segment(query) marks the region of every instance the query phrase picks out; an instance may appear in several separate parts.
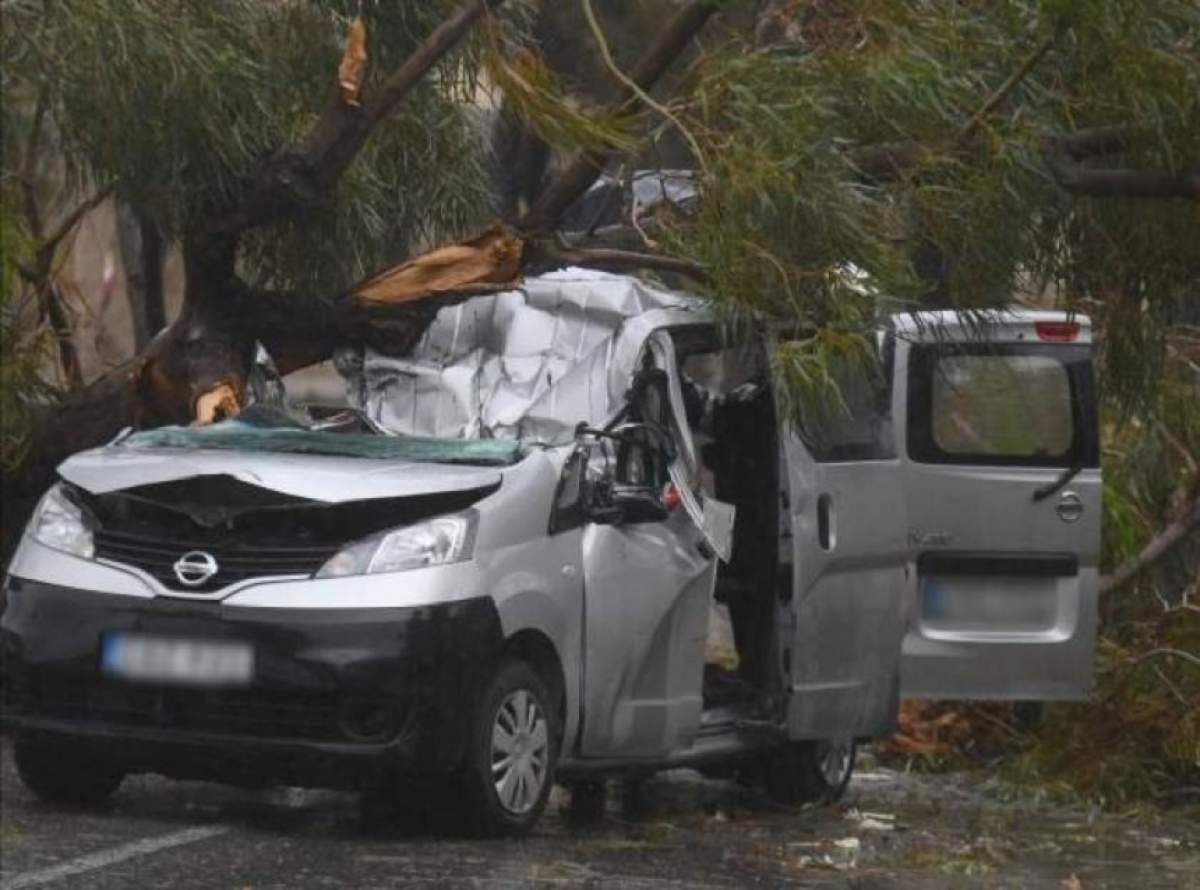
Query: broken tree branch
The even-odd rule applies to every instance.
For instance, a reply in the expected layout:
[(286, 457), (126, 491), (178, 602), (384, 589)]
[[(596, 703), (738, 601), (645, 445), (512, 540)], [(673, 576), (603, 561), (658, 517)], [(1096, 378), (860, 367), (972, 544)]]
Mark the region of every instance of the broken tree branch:
[(1053, 35), (1047, 35), (997, 90), (993, 92), (976, 113), (960, 128), (955, 137), (955, 143), (959, 145), (965, 144), (989, 114), (1004, 101), (1007, 97), (1032, 70), (1053, 45), (1054, 41)]
[[(375, 125), (397, 107), (400, 103), (438, 61), (457, 45), (483, 15), (502, 5), (505, 0), (471, 0), (433, 31), (419, 47), (364, 102), (363, 117), (367, 129), (360, 134), (362, 142)], [(361, 146), (361, 141), (353, 147), (352, 158)]]
[(618, 272), (642, 269), (654, 269), (679, 274), (703, 283), (710, 282), (710, 275), (698, 264), (688, 259), (613, 248), (583, 248), (561, 245), (542, 249), (532, 264), (535, 268), (556, 268), (572, 265)]
[(674, 113), (664, 105), (658, 102), (621, 70), (613, 57), (606, 37), (592, 7), (591, 0), (582, 0), (582, 7), (586, 22), (608, 70), (639, 102), (647, 106), (674, 125), (682, 137), (686, 140), (701, 171), (707, 172), (707, 166), (703, 152), (695, 138)]
[(43, 88), (38, 94), (22, 161), (20, 177), (20, 188), (22, 197), (23, 211), (33, 239), (40, 240), (42, 236), (42, 223), (36, 197), (35, 178), (35, 169), (42, 126), (47, 108), (47, 89)]
[[(914, 166), (923, 154), (934, 148), (916, 141), (900, 141), (857, 147), (848, 151), (847, 158), (865, 177), (873, 179), (889, 179), (901, 176)], [(1131, 133), (1128, 127), (1118, 125), (1088, 128), (1070, 133), (1047, 134), (1043, 139), (1047, 152), (1076, 160), (1117, 153), (1128, 147)]]
[(1135, 557), (1129, 560), (1110, 575), (1100, 578), (1099, 593), (1103, 595), (1122, 588), (1143, 572), (1158, 562), (1186, 539), (1190, 532), (1200, 527), (1200, 495), (1187, 505), (1179, 517), (1156, 534)]
[(276, 218), (290, 209), (312, 205), (339, 180), (380, 122), (398, 106), (434, 65), (456, 46), (484, 14), (500, 6), (505, 0), (469, 0), (443, 22), (371, 93), (348, 102), (340, 86), (321, 117), (302, 140), (278, 149), (266, 163), (242, 201), (227, 217), (211, 227), (214, 233), (233, 235)]
[(1146, 661), (1152, 658), (1165, 656), (1176, 657), (1196, 665), (1200, 667), (1200, 657), (1178, 649), (1167, 647), (1160, 647), (1148, 651), (1139, 656), (1134, 660), (1134, 664), (1138, 664)]
[(350, 106), (358, 106), (367, 62), (366, 39), (366, 29), (361, 17), (356, 17), (351, 25), (344, 54), (338, 69), (338, 84), (341, 101)]
[[(543, 192), (531, 208), (514, 225), (520, 231), (549, 231), (569, 206), (587, 191), (601, 174), (605, 165), (614, 155), (611, 151), (582, 152), (557, 176)], [(716, 5), (709, 0), (694, 0), (678, 11), (659, 33), (657, 37), (628, 75), (633, 84), (644, 93), (653, 87), (716, 11)], [(618, 97), (624, 110), (634, 112), (643, 105), (630, 87), (623, 84)]]
[(1045, 137), (1047, 147), (1054, 152), (1079, 160), (1091, 157), (1117, 153), (1128, 147), (1131, 133), (1128, 127), (1122, 125), (1087, 128), (1064, 134), (1050, 134)]
[(1200, 200), (1200, 173), (1180, 174), (1158, 171), (1092, 168), (1059, 159), (1051, 162), (1051, 168), (1058, 185), (1071, 194), (1095, 197), (1159, 198), (1182, 198)]
[[(1091, 157), (1119, 152), (1128, 146), (1129, 132), (1124, 127), (1103, 127), (1062, 135), (1050, 135), (1045, 138), (1047, 164), (1056, 183), (1070, 194), (1098, 197), (1160, 198), (1181, 198), (1200, 199), (1200, 172), (1173, 173), (1164, 171), (1086, 167), (1078, 161)], [(923, 157), (938, 150), (936, 146), (929, 146), (916, 142), (896, 142), (853, 148), (845, 156), (864, 179), (874, 181), (888, 181), (908, 174)], [(945, 150), (954, 152), (960, 149), (956, 146)]]
[(1084, 161), (1091, 157), (1122, 152), (1129, 147), (1131, 134), (1127, 126), (1095, 127), (1069, 134), (1055, 134), (1046, 136), (1043, 143), (1046, 162), (1058, 185), (1069, 193), (1095, 197), (1166, 198), (1183, 198), (1200, 199), (1200, 169), (1177, 172), (1084, 166)]
[(54, 336), (60, 365), (66, 385), (69, 390), (79, 390), (83, 384), (82, 370), (77, 350), (72, 339), (73, 326), (69, 310), (58, 289), (51, 280), (45, 279), (38, 291), (38, 296), (40, 308)]
[[(865, 146), (851, 151), (848, 156), (852, 164), (865, 176), (876, 179), (898, 178), (911, 169), (926, 151), (926, 147), (914, 141)], [(961, 126), (952, 139), (952, 146), (956, 149), (965, 146), (985, 119), (1008, 97), (1052, 47), (1055, 41), (1052, 34), (1043, 39), (1010, 76), (989, 96), (975, 113)]]
[(71, 211), (54, 230), (51, 234), (43, 239), (36, 250), (40, 264), (44, 256), (46, 258), (47, 268), (60, 242), (78, 225), (85, 215), (109, 197), (112, 192), (112, 186), (102, 189), (82, 202)]

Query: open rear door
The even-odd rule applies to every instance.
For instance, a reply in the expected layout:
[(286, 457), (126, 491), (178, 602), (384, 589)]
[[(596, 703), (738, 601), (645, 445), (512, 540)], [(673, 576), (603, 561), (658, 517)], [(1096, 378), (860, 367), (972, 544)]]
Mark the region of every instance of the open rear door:
[(916, 578), (909, 628), (903, 644), (902, 691), (906, 697), (934, 698), (1042, 700), (1084, 698), (1090, 687), (1096, 626), (1101, 499), (1097, 421), (1090, 358), (1090, 324), (1086, 318), (1055, 313), (1020, 311), (997, 314), (991, 322), (968, 324), (953, 313), (928, 313), (897, 318), (897, 414), (903, 418), (908, 537)]

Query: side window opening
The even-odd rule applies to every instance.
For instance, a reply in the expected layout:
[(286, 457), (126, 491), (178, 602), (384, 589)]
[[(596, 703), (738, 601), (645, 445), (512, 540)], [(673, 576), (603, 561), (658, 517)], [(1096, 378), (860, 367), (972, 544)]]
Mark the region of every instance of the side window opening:
[(838, 358), (828, 370), (834, 386), (828, 392), (811, 397), (800, 406), (797, 419), (797, 433), (817, 462), (843, 462), (893, 459), (896, 455), (895, 436), (891, 405), (894, 358), (894, 336), (889, 332), (883, 337), (877, 354), (863, 358)]

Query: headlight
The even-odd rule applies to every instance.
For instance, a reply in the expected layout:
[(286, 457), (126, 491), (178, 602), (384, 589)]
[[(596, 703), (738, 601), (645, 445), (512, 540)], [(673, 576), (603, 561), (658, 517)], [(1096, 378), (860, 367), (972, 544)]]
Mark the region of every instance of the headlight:
[(69, 497), (61, 484), (56, 484), (43, 497), (30, 521), (29, 530), (33, 538), (51, 548), (85, 558), (93, 558), (94, 546), (92, 531), (82, 508)]
[(472, 556), (477, 515), (473, 510), (461, 514), (439, 517), (401, 528), (377, 534), (345, 547), (326, 562), (316, 573), (316, 578), (326, 578), (402, 571), (469, 560)]

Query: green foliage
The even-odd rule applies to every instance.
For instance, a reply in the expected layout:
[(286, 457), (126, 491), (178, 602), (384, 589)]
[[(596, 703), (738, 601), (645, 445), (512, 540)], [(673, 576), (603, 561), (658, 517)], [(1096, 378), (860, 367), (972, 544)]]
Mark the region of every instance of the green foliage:
[(41, 325), (30, 325), (27, 318), (32, 309), (23, 298), (25, 292), (16, 265), (29, 253), (29, 239), (13, 210), (12, 195), (6, 191), (0, 204), (0, 314), (0, 470), (9, 470), (23, 459), (29, 447), (30, 414), (35, 405), (53, 397), (54, 389), (44, 381), (41, 373), (46, 364), (51, 345), (47, 331)]
[[(1200, 202), (1074, 197), (1057, 186), (1046, 160), (1047, 136), (1098, 126), (1121, 125), (1131, 134), (1128, 146), (1101, 162), (1115, 168), (1184, 171), (1200, 165), (1200, 7), (1188, 0), (1030, 2), (955, 4), (926, 0), (909, 3), (861, 0), (824, 5), (804, 20), (805, 47), (795, 52), (754, 52), (735, 42), (710, 54), (691, 83), (685, 121), (712, 165), (696, 215), (677, 224), (667, 239), (673, 248), (704, 263), (713, 275), (712, 296), (721, 306), (814, 327), (864, 331), (886, 313), (911, 304), (972, 308), (1023, 300), (1087, 309), (1111, 332), (1104, 344), (1107, 391), (1126, 409), (1154, 398), (1167, 330), (1180, 322), (1200, 274)], [(922, 150), (904, 175), (880, 183), (860, 174), (856, 149), (887, 143), (918, 143)], [(849, 291), (835, 272), (850, 264), (868, 273), (876, 292)], [(986, 101), (1032, 58), (1032, 68), (983, 116)]]
[(1200, 616), (1177, 610), (1159, 628), (1143, 622), (1125, 624), (1118, 640), (1109, 634), (1101, 639), (1097, 651), (1097, 691), (1088, 702), (1051, 706), (1032, 748), (1007, 769), (1008, 776), (1021, 784), (1064, 784), (1106, 808), (1120, 809), (1149, 799), (1185, 803), (1187, 794), (1175, 796), (1179, 788), (1193, 787), (1200, 772), (1200, 668), (1163, 650), (1166, 642), (1177, 652), (1192, 653), (1200, 652)]
[(633, 151), (637, 146), (634, 130), (635, 119), (617, 109), (601, 106), (590, 108), (580, 107), (577, 99), (569, 98), (560, 79), (538, 54), (527, 49), (514, 52), (507, 51), (498, 37), (493, 34), (489, 50), (484, 59), (491, 81), (501, 92), (506, 103), (506, 113), (514, 114), (529, 123), (546, 142), (564, 150), (597, 149)]
[[(118, 197), (147, 211), (169, 236), (232, 204), (256, 168), (270, 153), (303, 135), (333, 96), (338, 66), (351, 17), (362, 14), (368, 31), (367, 88), (381, 80), (458, 4), (450, 0), (392, 3), (339, 0), (269, 3), (254, 0), (209, 0), (203, 3), (163, 3), (152, 0), (20, 0), (6, 5), (3, 28), (6, 97), (24, 96), (26, 105), (43, 95), (67, 165), (67, 190), (112, 182)], [(483, 147), (464, 100), (475, 92), (481, 47), (469, 41), (464, 51), (450, 55), (375, 136), (334, 193), (319, 206), (285, 224), (252, 235), (241, 258), (242, 272), (254, 283), (304, 287), (315, 293), (340, 288), (408, 253), (411, 247), (482, 222), (488, 204)]]
[(879, 369), (869, 340), (858, 332), (843, 333), (827, 327), (819, 329), (808, 338), (782, 340), (772, 354), (772, 376), (777, 381), (784, 411), (793, 416), (805, 415), (807, 427), (818, 428), (835, 421), (848, 411), (842, 389), (855, 377), (875, 382)]
[[(163, 2), (156, 0), (13, 0), (5, 3), (0, 33), (3, 68), (4, 307), (2, 380), (4, 466), (13, 466), (24, 452), (32, 410), (55, 396), (44, 380), (55, 361), (51, 344), (13, 269), (18, 261), (31, 268), (35, 245), (21, 183), (27, 179), (47, 233), (85, 196), (110, 186), (116, 198), (145, 212), (169, 239), (179, 238), (190, 227), (235, 205), (258, 166), (276, 150), (304, 136), (335, 94), (338, 65), (352, 17), (363, 16), (367, 34), (366, 90), (385, 78), (459, 4), (454, 0), (326, 0)], [(249, 283), (330, 299), (364, 276), (407, 256), (414, 249), (483, 224), (490, 208), (484, 131), (470, 102), (477, 91), (483, 43), (476, 38), (442, 60), (434, 71), (378, 129), (332, 193), (284, 222), (247, 233), (238, 256), (239, 271)], [(519, 2), (516, 12), (497, 25), (519, 35), (526, 19)], [(38, 139), (30, 139), (34, 118), (42, 120)]]
[[(1142, 798), (1174, 799), (1175, 790), (1200, 783), (1200, 656), (1200, 536), (1195, 535), (1128, 587), (1107, 595), (1102, 604), (1095, 693), (1088, 702), (1055, 708), (1032, 749), (1017, 766), (1033, 777), (1055, 776), (1109, 806), (1122, 806)], [(1105, 513), (1103, 525), (1105, 564), (1111, 571), (1135, 556), (1200, 489), (1200, 328), (1180, 326), (1158, 346), (1162, 356), (1153, 397), (1134, 413), (1119, 403), (1105, 418)]]
[[(790, 332), (773, 368), (786, 408), (795, 415), (836, 403), (836, 365), (860, 355), (866, 333), (887, 313), (915, 306), (987, 307), (1014, 302), (1087, 311), (1098, 325), (1105, 450), (1104, 568), (1109, 571), (1136, 554), (1200, 485), (1200, 359), (1196, 325), (1200, 324), (1200, 201), (1077, 196), (1061, 188), (1048, 161), (1049, 137), (1110, 125), (1125, 128), (1125, 144), (1084, 166), (1182, 173), (1200, 169), (1200, 6), (1190, 0), (1018, 0), (1006, 3), (848, 1), (805, 7), (802, 47), (762, 53), (736, 42), (712, 52), (696, 71), (681, 110), (709, 165), (695, 214), (670, 220), (664, 243), (704, 264), (713, 276), (711, 295), (718, 309), (740, 320), (753, 314)], [(1173, 784), (1200, 782), (1200, 667), (1159, 650), (1200, 653), (1200, 543), (1191, 541), (1130, 587), (1104, 599), (1096, 694), (1088, 703), (1054, 708), (1047, 727), (1013, 747), (1024, 752), (1016, 771), (1044, 782), (1065, 783), (1111, 806), (1161, 794)], [(888, 143), (920, 147), (901, 175), (881, 179), (861, 174), (862, 148)], [(988, 100), (1030, 62), (1031, 66), (994, 104)]]

